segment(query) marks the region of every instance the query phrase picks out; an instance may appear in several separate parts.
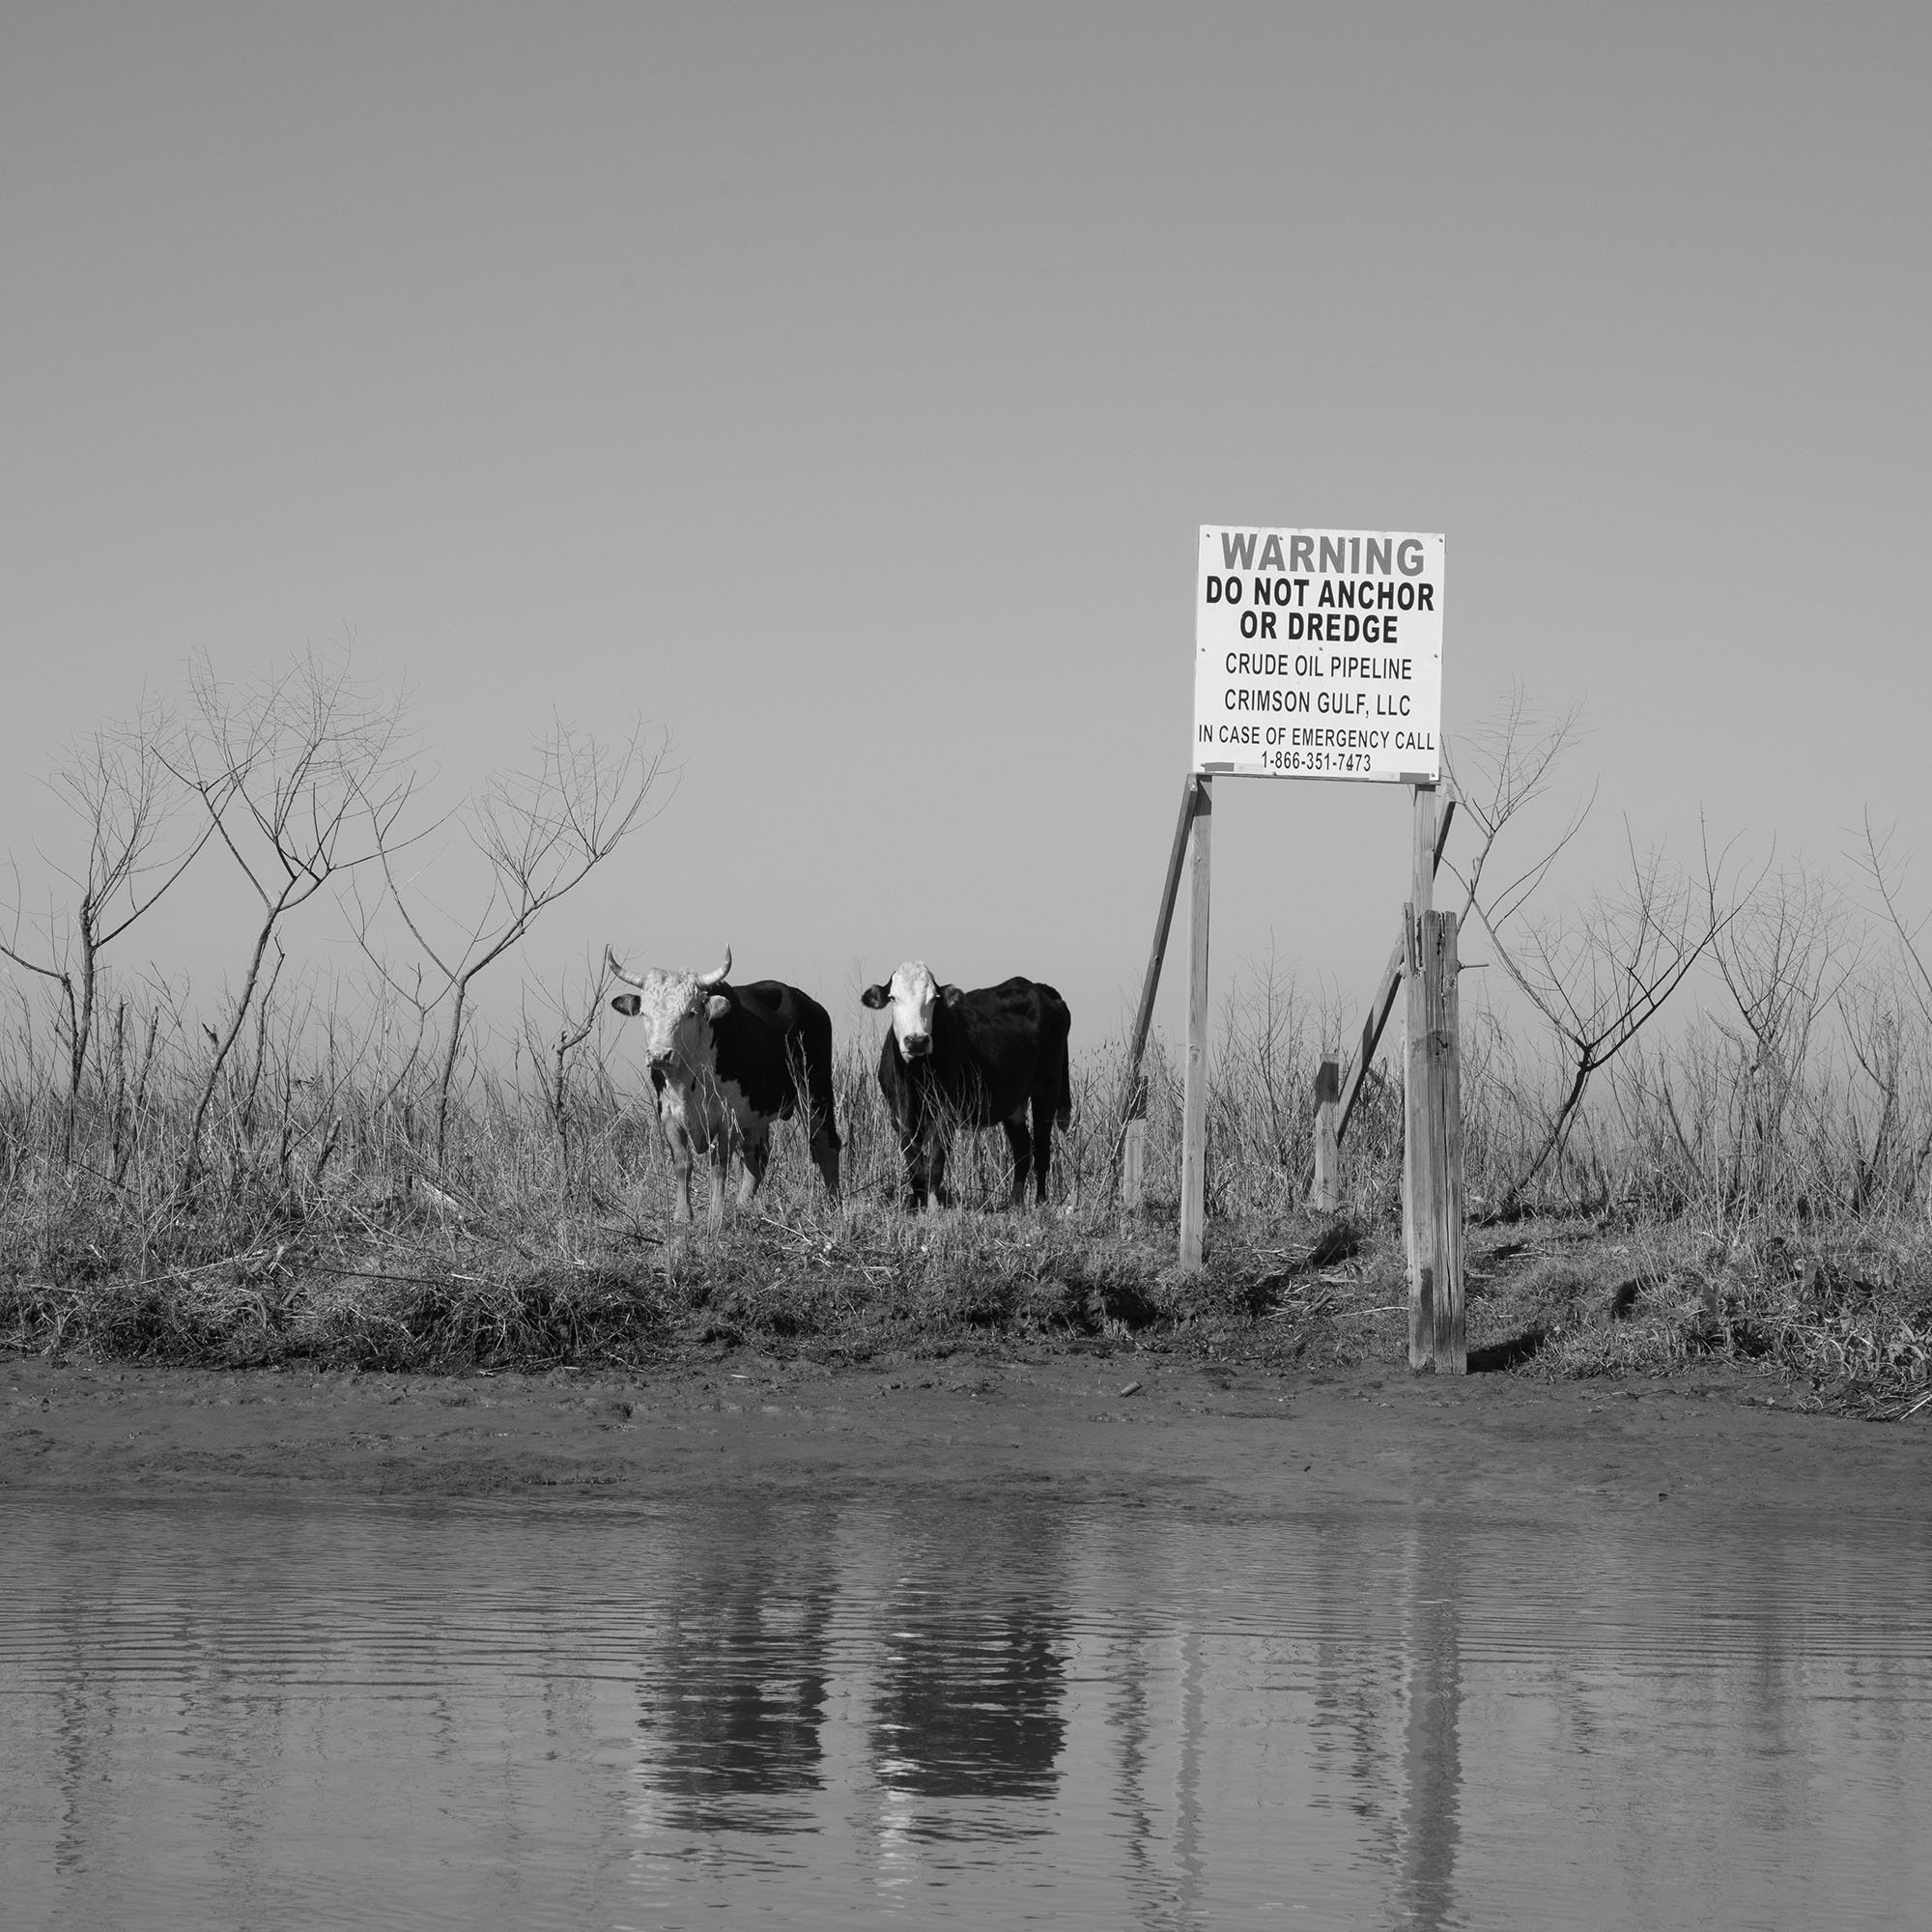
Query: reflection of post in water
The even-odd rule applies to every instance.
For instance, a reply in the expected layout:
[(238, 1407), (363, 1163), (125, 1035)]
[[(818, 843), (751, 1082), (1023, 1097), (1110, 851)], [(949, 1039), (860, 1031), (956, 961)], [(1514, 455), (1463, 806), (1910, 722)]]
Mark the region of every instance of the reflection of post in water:
[[(1130, 1916), (1121, 1922), (1143, 1927), (1195, 1926), (1207, 1896), (1208, 1861), (1202, 1839), (1212, 1801), (1204, 1801), (1203, 1784), (1213, 1722), (1208, 1714), (1208, 1661), (1203, 1631), (1191, 1618), (1177, 1628), (1165, 1619), (1126, 1615), (1105, 1640), (1099, 1678), (1107, 1687), (1103, 1727), (1111, 1746), (1114, 1833), (1120, 1840)], [(1081, 1674), (1093, 1682), (1091, 1664)]]
[(90, 1684), (86, 1665), (85, 1606), (76, 1605), (62, 1618), (65, 1657), (57, 1701), (56, 1728), (60, 1809), (52, 1863), (64, 1883), (85, 1872), (89, 1843), (100, 1841), (103, 1823), (111, 1827), (111, 1813), (103, 1804), (104, 1820), (96, 1818), (96, 1804), (114, 1792), (120, 1780), (114, 1764), (120, 1679), (108, 1674), (98, 1687)]
[(1402, 1878), (1395, 1918), (1403, 1926), (1439, 1927), (1452, 1917), (1460, 1804), (1461, 1589), (1460, 1531), (1426, 1513), (1411, 1534), (1407, 1605), (1407, 1711), (1405, 1751)]
[(784, 1830), (798, 1822), (782, 1810), (747, 1806), (747, 1798), (776, 1798), (819, 1788), (835, 1581), (824, 1536), (802, 1529), (796, 1521), (770, 1525), (761, 1512), (753, 1522), (722, 1531), (708, 1548), (685, 1553), (694, 1571), (662, 1635), (654, 1695), (646, 1693), (639, 1727), (652, 1738), (650, 1783), (663, 1803), (660, 1821), (675, 1830), (745, 1829)]
[(955, 1545), (958, 1585), (943, 1575), (918, 1577), (920, 1589), (892, 1603), (873, 1717), (871, 1748), (882, 1783), (895, 1789), (929, 1798), (1042, 1798), (1053, 1794), (1065, 1731), (1062, 1605), (1042, 1596), (987, 1595), (986, 1578), (1037, 1577), (1046, 1566), (1028, 1557), (1028, 1526), (1037, 1538), (1054, 1534), (1044, 1525), (1021, 1526), (1009, 1520), (999, 1524), (998, 1550)]
[(1151, 1640), (1147, 1628), (1137, 1617), (1122, 1621), (1107, 1645), (1105, 1678), (1112, 1688), (1107, 1708), (1107, 1730), (1114, 1743), (1114, 1810), (1124, 1826), (1125, 1854), (1132, 1876), (1145, 1880), (1152, 1872), (1149, 1853), (1154, 1835), (1153, 1813), (1146, 1791), (1152, 1752), (1145, 1653)]
[(1179, 1868), (1178, 1901), (1183, 1913), (1183, 1922), (1190, 1922), (1195, 1907), (1206, 1891), (1206, 1868), (1201, 1847), (1201, 1774), (1205, 1730), (1204, 1669), (1199, 1626), (1190, 1628), (1185, 1635), (1181, 1668), (1178, 1775), (1176, 1790), (1176, 1851)]
[(1397, 1737), (1405, 1713), (1403, 1664), (1392, 1645), (1374, 1634), (1365, 1620), (1365, 1594), (1373, 1590), (1378, 1605), (1385, 1600), (1378, 1586), (1391, 1562), (1385, 1526), (1357, 1514), (1329, 1523), (1305, 1543), (1304, 1586), (1312, 1607), (1314, 1710), (1310, 1747), (1321, 1806), (1341, 1803), (1359, 1819), (1370, 1859), (1394, 1864), (1400, 1854), (1402, 1795)]

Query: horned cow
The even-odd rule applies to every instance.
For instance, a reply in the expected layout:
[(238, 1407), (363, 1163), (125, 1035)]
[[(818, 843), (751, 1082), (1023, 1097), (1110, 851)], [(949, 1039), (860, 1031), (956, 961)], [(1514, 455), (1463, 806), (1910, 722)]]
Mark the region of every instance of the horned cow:
[(834, 1113), (831, 1021), (825, 1009), (805, 992), (777, 980), (728, 984), (731, 956), (727, 946), (723, 964), (709, 973), (628, 972), (607, 947), (607, 962), (614, 976), (633, 989), (611, 1000), (615, 1011), (643, 1022), (650, 1075), (675, 1173), (673, 1219), (691, 1222), (692, 1145), (708, 1152), (710, 1171), (709, 1221), (714, 1228), (723, 1221), (726, 1169), (734, 1147), (743, 1158), (739, 1207), (749, 1205), (767, 1171), (772, 1123), (792, 1118), (803, 1104), (811, 1156), (831, 1196), (838, 1194), (840, 1145)]
[(1030, 1169), (1037, 1203), (1046, 1200), (1053, 1127), (1070, 1122), (1069, 1010), (1054, 987), (1019, 977), (973, 992), (938, 983), (923, 962), (910, 961), (860, 995), (865, 1008), (891, 1012), (892, 1024), (882, 1044), (877, 1076), (899, 1135), (909, 1205), (916, 1210), (931, 1198), (950, 1206), (945, 1171), (953, 1131), (1003, 1124), (1012, 1154), (1011, 1205), (1023, 1206)]

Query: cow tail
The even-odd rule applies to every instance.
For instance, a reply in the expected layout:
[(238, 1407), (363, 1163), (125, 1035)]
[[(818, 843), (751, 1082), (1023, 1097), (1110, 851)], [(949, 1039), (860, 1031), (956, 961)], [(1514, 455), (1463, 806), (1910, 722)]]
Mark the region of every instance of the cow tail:
[(815, 1018), (823, 1024), (814, 1024), (805, 1043), (805, 1082), (808, 1111), (808, 1136), (813, 1136), (822, 1129), (828, 1147), (836, 1152), (843, 1147), (836, 1123), (832, 1029), (829, 1016), (820, 1008)]
[(1056, 1124), (1065, 1131), (1070, 1124), (1072, 1102), (1069, 1055), (1070, 1012), (1062, 1002), (1059, 1008), (1058, 1040), (1055, 1051), (1057, 1090), (1054, 1112)]

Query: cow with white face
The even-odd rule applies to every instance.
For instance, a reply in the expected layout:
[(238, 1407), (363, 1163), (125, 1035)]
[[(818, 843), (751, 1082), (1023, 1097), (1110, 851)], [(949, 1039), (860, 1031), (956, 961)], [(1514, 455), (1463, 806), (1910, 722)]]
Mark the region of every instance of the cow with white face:
[(734, 1148), (743, 1157), (740, 1208), (751, 1202), (766, 1172), (772, 1124), (794, 1116), (803, 1103), (810, 1153), (831, 1196), (838, 1196), (840, 1145), (834, 1113), (830, 1019), (824, 1009), (802, 990), (774, 980), (729, 985), (730, 953), (710, 973), (628, 972), (607, 947), (609, 968), (632, 990), (612, 998), (612, 1009), (642, 1023), (643, 1040), (663, 1128), (674, 1166), (673, 1220), (692, 1221), (690, 1190), (693, 1144), (708, 1154), (711, 1180), (708, 1218), (713, 1228), (723, 1223), (725, 1173)]
[(1007, 1133), (1013, 1161), (1011, 1205), (1023, 1206), (1030, 1171), (1037, 1203), (1046, 1201), (1053, 1126), (1070, 1122), (1069, 1011), (1054, 987), (1018, 977), (973, 992), (939, 983), (923, 961), (907, 961), (887, 981), (868, 987), (860, 996), (866, 1008), (890, 1012), (891, 1026), (882, 1044), (877, 1077), (900, 1137), (909, 1205), (915, 1211), (932, 1199), (951, 1205), (943, 1179), (952, 1133), (1001, 1123)]

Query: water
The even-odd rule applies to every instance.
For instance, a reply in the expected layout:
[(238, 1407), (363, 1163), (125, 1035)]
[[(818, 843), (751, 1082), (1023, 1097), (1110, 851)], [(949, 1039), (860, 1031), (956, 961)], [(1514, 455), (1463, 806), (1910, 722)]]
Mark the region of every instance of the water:
[(10, 1927), (854, 1925), (1683, 1927), (1883, 1926), (1924, 1922), (1932, 1893), (1927, 1776), (1932, 1757), (1932, 1549), (1910, 1524), (1631, 1515), (1592, 1526), (1382, 1512), (1198, 1517), (1020, 1493), (856, 1505), (778, 1497), (673, 1506), (280, 1504), (215, 1499), (0, 1505), (0, 1918)]

